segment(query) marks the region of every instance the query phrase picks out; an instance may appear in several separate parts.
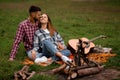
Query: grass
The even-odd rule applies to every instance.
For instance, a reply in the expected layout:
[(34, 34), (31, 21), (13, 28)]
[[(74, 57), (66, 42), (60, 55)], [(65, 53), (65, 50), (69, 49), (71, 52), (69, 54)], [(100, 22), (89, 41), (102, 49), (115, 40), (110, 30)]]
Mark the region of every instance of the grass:
[[(97, 40), (96, 39), (95, 44), (100, 44), (103, 46), (112, 48), (114, 53), (118, 54), (117, 55), (116, 57), (110, 59), (106, 64), (109, 67), (119, 68), (120, 64), (120, 51), (119, 46), (120, 41), (119, 37), (120, 33), (120, 4), (119, 0), (99, 1), (84, 1), (82, 2), (78, 0), (51, 0), (53, 1), (47, 0), (18, 0), (20, 1), (12, 0), (0, 0), (0, 56), (0, 80), (13, 80), (13, 76), (14, 72), (20, 70), (23, 66), (21, 63), (26, 57), (25, 51), (23, 45), (24, 44), (21, 44), (17, 54), (16, 57), (15, 61), (11, 62), (8, 61), (9, 56), (12, 46), (17, 27), (19, 23), (20, 22), (28, 17), (28, 9), (30, 5), (36, 5), (41, 7), (43, 13), (46, 13), (51, 17), (53, 24), (55, 27), (63, 37), (67, 45), (68, 40), (74, 38), (86, 37), (90, 39), (94, 37), (98, 36), (102, 34), (108, 36), (108, 38), (103, 40), (104, 39)], [(46, 70), (51, 69), (57, 66), (59, 66), (55, 64), (53, 64), (47, 67), (42, 67), (35, 65), (30, 66), (31, 71), (33, 70), (38, 72), (42, 70)], [(42, 80), (46, 80), (46, 77), (47, 77), (48, 80), (55, 80), (56, 76), (51, 77), (51, 76), (40, 76), (36, 75), (32, 80), (36, 80), (39, 78)]]

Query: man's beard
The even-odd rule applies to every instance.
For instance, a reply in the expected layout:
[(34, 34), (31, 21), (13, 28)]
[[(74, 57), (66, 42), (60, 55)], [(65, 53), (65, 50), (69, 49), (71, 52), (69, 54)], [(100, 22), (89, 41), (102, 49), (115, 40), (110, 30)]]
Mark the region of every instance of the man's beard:
[(38, 18), (37, 20), (34, 16), (34, 21), (37, 22), (38, 20)]

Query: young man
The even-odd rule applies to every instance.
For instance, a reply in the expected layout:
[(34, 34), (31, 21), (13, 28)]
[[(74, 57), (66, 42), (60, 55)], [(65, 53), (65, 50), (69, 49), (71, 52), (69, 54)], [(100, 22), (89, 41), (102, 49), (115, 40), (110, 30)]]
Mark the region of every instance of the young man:
[(17, 31), (15, 39), (13, 45), (9, 59), (11, 61), (13, 61), (17, 52), (17, 51), (19, 47), (19, 45), (22, 41), (26, 50), (26, 52), (31, 51), (29, 50), (33, 49), (33, 40), (34, 34), (38, 27), (38, 22), (36, 21), (40, 18), (41, 14), (41, 9), (39, 7), (35, 6), (31, 6), (29, 9), (29, 16), (30, 14), (29, 18), (20, 23)]

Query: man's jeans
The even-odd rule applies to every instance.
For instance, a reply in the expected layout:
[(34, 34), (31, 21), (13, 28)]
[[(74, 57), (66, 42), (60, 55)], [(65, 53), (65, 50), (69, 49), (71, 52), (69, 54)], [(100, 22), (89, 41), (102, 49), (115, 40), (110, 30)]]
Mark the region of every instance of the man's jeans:
[[(32, 51), (31, 53), (32, 50), (28, 51), (27, 50), (27, 54), (30, 59), (33, 60), (32, 56), (31, 55)], [(38, 58), (42, 57), (42, 53), (39, 53), (37, 51), (35, 57)]]

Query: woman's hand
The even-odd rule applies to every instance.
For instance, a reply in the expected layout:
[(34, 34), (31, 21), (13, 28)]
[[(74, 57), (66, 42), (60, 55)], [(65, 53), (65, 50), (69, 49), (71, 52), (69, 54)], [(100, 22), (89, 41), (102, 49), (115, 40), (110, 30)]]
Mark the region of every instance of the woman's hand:
[(58, 43), (58, 47), (57, 45), (58, 50), (62, 50), (65, 49), (64, 45), (62, 45), (59, 41)]
[(36, 57), (36, 52), (37, 51), (33, 50), (31, 52), (32, 59), (34, 60)]

